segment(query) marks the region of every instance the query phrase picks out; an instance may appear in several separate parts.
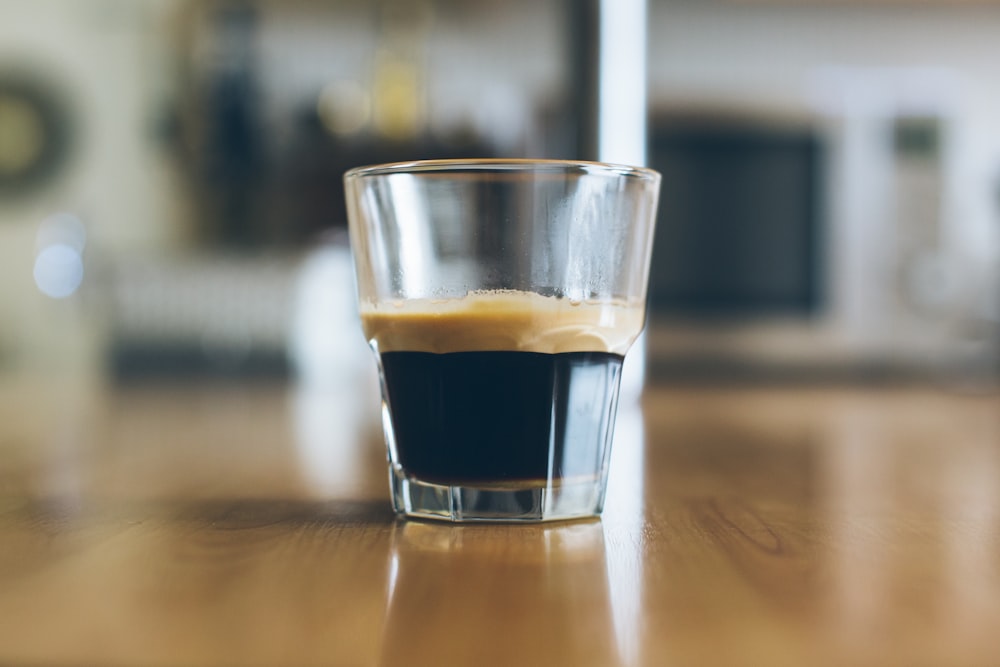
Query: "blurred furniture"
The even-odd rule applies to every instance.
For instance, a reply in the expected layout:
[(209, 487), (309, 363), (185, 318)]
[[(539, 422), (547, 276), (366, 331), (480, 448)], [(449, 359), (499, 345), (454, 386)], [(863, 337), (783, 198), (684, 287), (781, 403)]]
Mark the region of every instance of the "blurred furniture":
[[(108, 367), (120, 379), (197, 376), (285, 376), (288, 372), (288, 346), (293, 334), (298, 284), (304, 259), (296, 253), (246, 255), (215, 253), (193, 253), (169, 256), (138, 256), (121, 260), (105, 268), (103, 297), (108, 301)], [(332, 293), (351, 293), (353, 285), (349, 280), (325, 286)]]
[(610, 665), (987, 665), (996, 662), (1000, 617), (1000, 396), (945, 394), (929, 388), (736, 390), (655, 387), (620, 417), (606, 512), (602, 521), (528, 526), (455, 526), (396, 521), (389, 509), (376, 406), (353, 387), (318, 395), (277, 384), (143, 385), (114, 389), (29, 377), (0, 379), (0, 663), (29, 665), (384, 665), (533, 664)]

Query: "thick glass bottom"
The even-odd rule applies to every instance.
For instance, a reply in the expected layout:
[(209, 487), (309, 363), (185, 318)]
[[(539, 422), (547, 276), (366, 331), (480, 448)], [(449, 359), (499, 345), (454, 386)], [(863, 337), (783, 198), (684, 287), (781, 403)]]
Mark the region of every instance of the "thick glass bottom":
[(535, 522), (577, 519), (599, 516), (603, 508), (605, 483), (600, 478), (479, 485), (436, 484), (420, 481), (407, 476), (399, 467), (392, 465), (390, 469), (390, 482), (394, 507), (397, 513), (410, 517), (457, 522)]

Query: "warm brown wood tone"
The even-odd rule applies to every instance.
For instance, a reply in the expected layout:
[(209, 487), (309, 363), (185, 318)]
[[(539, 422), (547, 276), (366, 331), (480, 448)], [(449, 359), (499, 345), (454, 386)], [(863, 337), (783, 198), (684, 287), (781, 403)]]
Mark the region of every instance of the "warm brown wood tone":
[(1000, 397), (996, 394), (963, 395), (938, 388), (737, 390), (658, 388), (649, 390), (642, 408), (623, 412), (606, 515), (601, 521), (531, 526), (458, 526), (396, 521), (388, 509), (381, 446), (369, 420), (360, 426), (336, 396), (311, 395), (280, 387), (195, 386), (107, 388), (11, 379), (0, 385), (0, 665), (768, 665), (1000, 665)]

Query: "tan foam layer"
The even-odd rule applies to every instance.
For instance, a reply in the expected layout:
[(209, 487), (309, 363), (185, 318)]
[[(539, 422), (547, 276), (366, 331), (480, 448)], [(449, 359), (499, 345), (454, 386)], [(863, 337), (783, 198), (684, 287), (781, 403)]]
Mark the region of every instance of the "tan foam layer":
[(624, 354), (642, 329), (644, 318), (643, 305), (618, 302), (579, 302), (516, 291), (473, 292), (462, 298), (443, 300), (409, 300), (396, 303), (361, 304), (361, 321), (366, 336), (381, 352), (398, 351), (450, 352), (507, 350), (552, 353), (589, 351)]

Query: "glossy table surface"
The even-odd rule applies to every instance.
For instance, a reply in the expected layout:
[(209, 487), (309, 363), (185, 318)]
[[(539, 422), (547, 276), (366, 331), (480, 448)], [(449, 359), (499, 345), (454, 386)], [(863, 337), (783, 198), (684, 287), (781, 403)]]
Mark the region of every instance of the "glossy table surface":
[(0, 665), (1000, 665), (1000, 395), (993, 393), (963, 394), (938, 388), (647, 388), (640, 406), (626, 406), (620, 415), (606, 512), (600, 521), (524, 526), (467, 526), (397, 521), (388, 507), (383, 454), (369, 395), (355, 390), (308, 391), (282, 385), (113, 385), (20, 378), (0, 382)]

